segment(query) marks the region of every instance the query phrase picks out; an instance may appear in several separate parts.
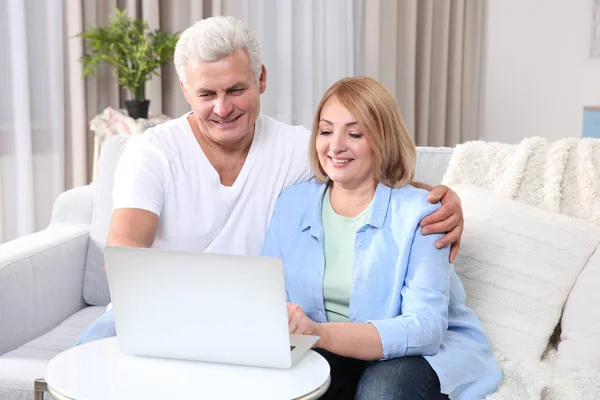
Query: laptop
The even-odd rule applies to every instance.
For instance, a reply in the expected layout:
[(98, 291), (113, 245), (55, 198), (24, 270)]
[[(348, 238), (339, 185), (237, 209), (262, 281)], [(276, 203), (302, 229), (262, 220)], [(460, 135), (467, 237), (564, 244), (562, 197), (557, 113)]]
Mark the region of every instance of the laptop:
[(283, 263), (279, 258), (198, 253), (159, 249), (107, 246), (104, 250), (105, 261), (119, 345), (124, 354), (272, 368), (289, 368), (317, 342), (318, 336), (289, 334)]

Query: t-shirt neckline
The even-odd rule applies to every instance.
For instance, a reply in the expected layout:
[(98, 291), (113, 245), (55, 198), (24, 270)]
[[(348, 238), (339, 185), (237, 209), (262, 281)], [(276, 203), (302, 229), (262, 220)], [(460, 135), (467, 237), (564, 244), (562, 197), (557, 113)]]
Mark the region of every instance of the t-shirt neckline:
[(254, 134), (247, 157), (234, 183), (230, 186), (226, 186), (221, 183), (219, 174), (206, 155), (195, 136), (188, 120), (188, 117), (194, 113), (191, 111), (182, 116), (185, 129), (189, 137), (193, 142), (200, 158), (210, 171), (213, 178), (216, 179), (220, 189), (227, 191), (232, 191), (243, 185), (255, 160), (262, 126), (262, 115), (259, 114), (255, 123)]

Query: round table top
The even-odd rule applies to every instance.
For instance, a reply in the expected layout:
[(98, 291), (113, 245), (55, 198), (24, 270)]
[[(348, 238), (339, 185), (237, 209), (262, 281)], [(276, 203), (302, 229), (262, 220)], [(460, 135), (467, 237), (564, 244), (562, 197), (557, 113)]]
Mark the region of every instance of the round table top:
[(110, 400), (140, 398), (148, 399), (183, 398), (238, 399), (316, 399), (326, 392), (330, 382), (330, 367), (326, 360), (318, 353), (310, 350), (289, 369), (277, 369), (241, 366), (124, 355), (120, 350), (117, 338), (111, 337), (71, 348), (55, 356), (48, 364), (45, 377), (49, 390), (59, 398), (83, 400), (93, 400), (97, 399)]

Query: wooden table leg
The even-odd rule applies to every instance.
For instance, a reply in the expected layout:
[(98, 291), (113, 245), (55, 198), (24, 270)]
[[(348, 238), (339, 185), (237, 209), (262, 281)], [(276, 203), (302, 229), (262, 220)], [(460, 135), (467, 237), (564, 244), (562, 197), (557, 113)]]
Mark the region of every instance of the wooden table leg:
[(34, 394), (33, 399), (36, 400), (43, 400), (44, 394), (47, 390), (47, 384), (45, 380), (46, 379), (41, 378), (40, 379), (36, 379), (34, 382)]

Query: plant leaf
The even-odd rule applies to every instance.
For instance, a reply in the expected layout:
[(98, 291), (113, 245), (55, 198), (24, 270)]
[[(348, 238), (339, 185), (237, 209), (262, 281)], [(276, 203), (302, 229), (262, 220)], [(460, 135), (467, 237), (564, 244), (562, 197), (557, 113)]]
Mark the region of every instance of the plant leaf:
[(168, 64), (173, 58), (174, 52), (180, 33), (171, 33), (158, 30), (151, 30), (148, 23), (141, 19), (128, 18), (126, 9), (120, 10), (115, 6), (114, 14), (109, 20), (108, 25), (95, 27), (87, 25), (85, 31), (77, 35), (85, 40), (86, 53), (79, 59), (83, 66), (83, 77), (89, 74), (96, 75), (99, 64), (106, 64), (112, 67), (119, 85), (131, 92), (134, 97), (143, 100), (137, 96), (143, 96), (146, 81), (159, 74), (161, 66)]

